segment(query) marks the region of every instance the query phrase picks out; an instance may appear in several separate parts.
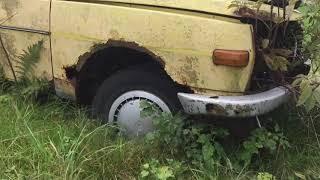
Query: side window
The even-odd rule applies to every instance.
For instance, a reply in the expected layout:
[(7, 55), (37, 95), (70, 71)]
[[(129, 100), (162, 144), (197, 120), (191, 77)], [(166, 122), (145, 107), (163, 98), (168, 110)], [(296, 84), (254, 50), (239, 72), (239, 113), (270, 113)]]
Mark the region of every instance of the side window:
[(43, 47), (40, 53), (40, 60), (37, 64), (35, 75), (47, 78), (52, 78), (51, 65), (50, 40), (49, 34), (50, 24), (49, 26), (50, 0), (1, 0), (0, 4), (0, 65), (3, 67), (7, 77), (13, 79), (15, 75), (11, 72), (13, 67), (16, 76), (19, 76), (16, 68), (16, 62), (25, 60), (19, 57), (24, 53), (28, 53), (30, 47), (42, 41), (43, 41)]

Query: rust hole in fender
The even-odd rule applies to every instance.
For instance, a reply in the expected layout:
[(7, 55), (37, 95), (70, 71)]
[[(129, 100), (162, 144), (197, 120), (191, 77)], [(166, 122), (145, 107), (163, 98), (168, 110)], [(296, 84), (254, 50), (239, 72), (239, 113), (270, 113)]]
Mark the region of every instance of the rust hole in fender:
[(119, 71), (130, 67), (144, 64), (148, 63), (154, 66), (161, 73), (170, 79), (165, 70), (165, 62), (161, 58), (151, 51), (135, 42), (129, 42), (122, 40), (114, 40), (110, 39), (105, 43), (94, 44), (89, 51), (85, 53), (78, 58), (77, 64), (70, 66), (64, 67), (65, 75), (75, 88), (77, 99), (79, 103), (84, 104), (91, 104), (92, 100), (95, 96), (96, 92), (105, 79), (109, 77), (113, 74)]
[(77, 78), (78, 72), (76, 68), (76, 65), (71, 65), (73, 66), (67, 66), (63, 68), (65, 72), (65, 74), (67, 78), (70, 82), (73, 87), (76, 87), (77, 83)]

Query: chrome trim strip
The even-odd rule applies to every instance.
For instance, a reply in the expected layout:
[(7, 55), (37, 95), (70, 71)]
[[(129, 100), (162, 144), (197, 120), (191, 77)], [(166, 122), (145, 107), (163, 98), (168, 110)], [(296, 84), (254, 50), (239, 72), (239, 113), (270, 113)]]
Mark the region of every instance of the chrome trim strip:
[(28, 28), (24, 28), (18, 27), (8, 26), (0, 25), (0, 29), (11, 30), (15, 31), (28, 32), (33, 33), (46, 35), (50, 35), (50, 32), (47, 31), (37, 30), (32, 29)]

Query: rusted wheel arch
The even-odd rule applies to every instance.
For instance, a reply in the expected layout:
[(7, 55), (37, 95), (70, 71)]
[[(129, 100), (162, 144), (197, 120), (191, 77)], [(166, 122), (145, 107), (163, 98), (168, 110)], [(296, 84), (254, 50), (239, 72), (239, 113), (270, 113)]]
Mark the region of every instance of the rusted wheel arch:
[(134, 66), (142, 66), (148, 64), (146, 68), (150, 68), (151, 66), (162, 75), (166, 78), (168, 78), (173, 81), (165, 71), (165, 64), (163, 60), (147, 49), (142, 47), (135, 43), (119, 41), (110, 40), (105, 44), (96, 45), (92, 47), (91, 51), (86, 53), (80, 57), (77, 65), (73, 67), (73, 70), (69, 69), (72, 74), (67, 75), (69, 79), (75, 77), (76, 81), (76, 93), (77, 101), (82, 104), (90, 105), (94, 97), (97, 90), (104, 80), (109, 77), (114, 73), (121, 70)]

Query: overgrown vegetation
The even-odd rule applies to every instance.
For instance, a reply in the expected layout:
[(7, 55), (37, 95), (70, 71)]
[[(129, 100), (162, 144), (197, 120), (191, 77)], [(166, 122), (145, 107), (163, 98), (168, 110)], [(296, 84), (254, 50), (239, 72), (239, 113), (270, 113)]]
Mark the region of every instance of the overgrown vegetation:
[(319, 108), (320, 100), (320, 78), (319, 74), (320, 62), (320, 19), (320, 1), (313, 1), (311, 5), (304, 5), (301, 9), (303, 15), (302, 24), (304, 31), (304, 42), (303, 40), (304, 53), (307, 59), (311, 61), (311, 72), (307, 75), (299, 75), (294, 84), (294, 85), (299, 87), (301, 91), (301, 95), (297, 105), (301, 106), (305, 106), (308, 112), (315, 107)]
[(16, 93), (17, 95), (21, 95), (31, 99), (45, 98), (45, 97), (49, 90), (50, 84), (46, 79), (37, 78), (35, 75), (35, 69), (38, 62), (39, 62), (44, 42), (42, 40), (28, 47), (26, 51), (25, 49), (22, 54), (18, 55), (18, 60), (15, 62), (16, 66), (14, 67), (15, 71), (13, 72), (17, 78), (14, 82), (5, 79), (3, 73), (2, 68), (0, 71), (1, 75), (0, 76), (0, 82), (2, 87), (7, 90), (11, 90), (12, 93)]
[[(157, 130), (141, 139), (133, 139), (129, 140), (119, 135), (117, 127), (102, 125), (87, 117), (85, 109), (80, 108), (69, 102), (63, 101), (57, 98), (52, 94), (47, 103), (39, 103), (35, 100), (30, 99), (11, 92), (2, 90), (0, 97), (0, 125), (0, 179), (11, 179), (23, 178), (32, 179), (125, 179), (173, 179), (183, 178), (200, 179), (262, 179), (275, 176), (279, 179), (296, 178), (300, 176), (319, 178), (320, 147), (318, 140), (319, 117), (307, 115), (301, 117), (295, 112), (289, 113), (284, 120), (283, 111), (271, 118), (273, 122), (268, 119), (263, 120), (265, 128), (255, 130), (249, 138), (243, 142), (235, 141), (227, 130), (196, 123), (182, 115), (172, 116), (165, 114), (160, 114), (154, 118)], [(275, 125), (274, 121), (278, 122), (279, 126)]]
[[(265, 64), (271, 73), (271, 81), (278, 85), (286, 85), (291, 83), (300, 90), (295, 94), (299, 95), (297, 105), (305, 107), (308, 112), (315, 108), (319, 108), (320, 100), (320, 90), (319, 73), (318, 71), (320, 66), (319, 61), (319, 56), (320, 40), (319, 36), (320, 28), (319, 24), (320, 20), (319, 1), (308, 1), (311, 5), (304, 4), (300, 9), (302, 13), (301, 21), (302, 27), (290, 22), (294, 13), (297, 0), (259, 0), (255, 1), (239, 0), (234, 0), (229, 8), (236, 8), (235, 13), (245, 18), (254, 25), (256, 41), (257, 60), (257, 64)], [(301, 72), (306, 63), (311, 64), (311, 72)], [(269, 9), (262, 8), (264, 3), (270, 4)], [(295, 78), (296, 72), (302, 73)], [(297, 79), (293, 83), (293, 78)], [(304, 32), (302, 34), (302, 28)], [(262, 83), (266, 83), (264, 80)]]
[[(299, 34), (298, 29), (294, 29), (295, 31), (293, 35), (290, 29), (295, 27), (290, 27), (290, 23), (291, 17), (294, 11), (294, 7), (298, 0), (288, 0), (290, 1), (282, 0), (278, 1), (272, 0), (257, 0), (256, 2), (244, 0), (234, 0), (229, 7), (230, 8), (236, 7), (235, 13), (242, 17), (247, 18), (250, 23), (252, 23), (255, 31), (256, 45), (256, 50), (259, 58), (256, 60), (264, 62), (274, 75), (272, 79), (280, 83), (284, 83), (285, 77), (284, 71), (285, 72), (289, 71), (292, 66), (296, 66), (304, 62), (299, 62), (299, 41), (301, 34)], [(269, 3), (271, 8), (262, 8), (265, 3)], [(295, 37), (290, 37), (292, 35)]]

